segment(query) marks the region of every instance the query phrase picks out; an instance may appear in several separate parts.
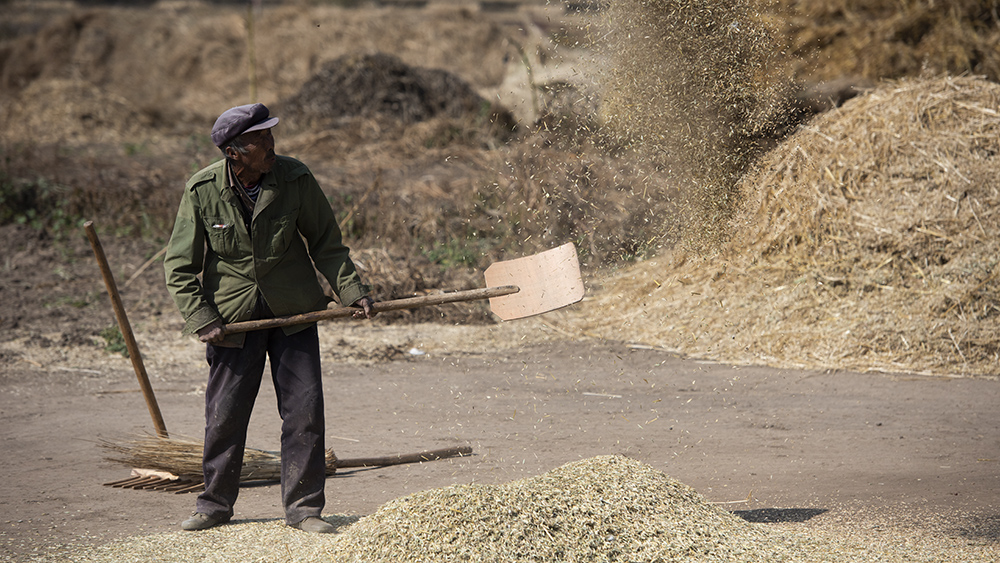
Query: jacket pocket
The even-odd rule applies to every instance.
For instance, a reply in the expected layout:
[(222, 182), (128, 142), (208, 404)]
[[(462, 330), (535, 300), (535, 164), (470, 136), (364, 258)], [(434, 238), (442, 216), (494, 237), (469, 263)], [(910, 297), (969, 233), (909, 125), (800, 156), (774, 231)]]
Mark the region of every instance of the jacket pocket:
[(230, 219), (207, 217), (206, 220), (205, 229), (208, 234), (208, 243), (210, 248), (221, 257), (232, 258), (239, 256), (237, 235), (235, 225)]
[(285, 253), (296, 236), (298, 232), (297, 227), (297, 209), (292, 212), (276, 217), (271, 222), (272, 235), (271, 242), (271, 250), (272, 256), (278, 257)]

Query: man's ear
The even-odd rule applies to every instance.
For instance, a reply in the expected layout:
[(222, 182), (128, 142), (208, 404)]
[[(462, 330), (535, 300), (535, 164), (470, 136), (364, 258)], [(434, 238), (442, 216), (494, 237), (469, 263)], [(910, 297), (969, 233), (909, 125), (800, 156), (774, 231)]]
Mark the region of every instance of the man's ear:
[(225, 149), (224, 153), (228, 160), (236, 160), (237, 158), (238, 153), (231, 146), (227, 146)]

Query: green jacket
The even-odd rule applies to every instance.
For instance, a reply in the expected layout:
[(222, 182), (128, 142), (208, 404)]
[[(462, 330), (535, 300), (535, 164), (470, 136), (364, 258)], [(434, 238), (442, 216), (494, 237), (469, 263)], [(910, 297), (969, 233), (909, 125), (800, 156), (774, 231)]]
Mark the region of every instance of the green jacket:
[[(325, 309), (331, 300), (323, 291), (315, 272), (323, 274), (343, 304), (350, 305), (370, 292), (370, 288), (362, 283), (345, 245), (331, 207), (312, 174), (302, 162), (279, 155), (274, 167), (263, 177), (251, 224), (252, 236), (247, 230), (240, 209), (239, 199), (230, 186), (223, 159), (194, 174), (186, 184), (164, 261), (166, 284), (185, 320), (184, 334), (191, 334), (219, 319), (226, 323), (248, 320), (252, 315), (259, 292), (276, 317)], [(245, 334), (240, 333), (226, 336), (223, 345), (242, 346)], [(286, 334), (292, 334), (311, 325), (285, 327)]]

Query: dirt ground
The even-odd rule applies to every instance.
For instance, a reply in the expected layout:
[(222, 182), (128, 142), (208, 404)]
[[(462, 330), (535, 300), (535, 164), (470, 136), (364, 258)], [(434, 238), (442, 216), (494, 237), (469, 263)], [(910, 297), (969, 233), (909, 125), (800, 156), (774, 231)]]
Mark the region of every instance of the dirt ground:
[[(473, 447), (473, 457), (391, 467), (343, 471), (328, 480), (326, 513), (364, 516), (389, 500), (418, 491), (459, 483), (500, 483), (541, 473), (571, 461), (614, 452), (632, 456), (695, 488), (708, 500), (726, 505), (749, 520), (796, 527), (849, 528), (877, 537), (900, 531), (951, 538), (958, 544), (995, 545), (1000, 531), (996, 383), (982, 380), (807, 372), (708, 364), (614, 342), (565, 340), (542, 319), (513, 322), (499, 327), (375, 326), (356, 323), (323, 325), (329, 444), (341, 458), (394, 454), (461, 445)], [(38, 354), (7, 363), (0, 389), (0, 412), (3, 420), (2, 559), (20, 562), (55, 546), (104, 543), (125, 536), (175, 531), (193, 507), (195, 496), (117, 489), (101, 485), (128, 476), (129, 468), (105, 461), (97, 440), (128, 441), (133, 433), (153, 430), (128, 360), (83, 349), (74, 354)], [(198, 437), (202, 423), (202, 393), (205, 381), (201, 347), (169, 333), (139, 331), (139, 339), (169, 432)], [(282, 518), (277, 484), (243, 488), (235, 521)], [(249, 445), (277, 450), (278, 427), (272, 388), (265, 382), (252, 420)], [(371, 362), (363, 352), (382, 348), (408, 351), (392, 361)], [(346, 341), (362, 358), (333, 358), (331, 348)]]
[[(579, 339), (561, 329), (573, 308), (538, 317), (494, 325), (403, 324), (388, 322), (332, 322), (321, 325), (328, 422), (328, 444), (340, 458), (370, 457), (464, 445), (473, 447), (473, 457), (373, 469), (344, 470), (328, 480), (326, 513), (361, 517), (400, 495), (458, 483), (501, 483), (546, 472), (567, 462), (604, 454), (625, 454), (649, 464), (752, 521), (796, 528), (842, 529), (894, 542), (901, 532), (994, 550), (1000, 533), (1000, 480), (996, 381), (982, 379), (801, 371), (707, 363), (621, 342)], [(102, 484), (127, 477), (131, 468), (107, 461), (100, 440), (122, 443), (154, 430), (129, 360), (85, 335), (114, 321), (90, 247), (83, 238), (35, 248), (27, 230), (7, 228), (3, 234), (23, 250), (10, 256), (0, 295), (21, 295), (18, 326), (0, 346), (5, 366), (0, 372), (0, 432), (4, 447), (0, 495), (2, 560), (25, 561), (57, 547), (102, 544), (122, 537), (175, 531), (193, 507), (195, 496), (110, 488)], [(180, 320), (157, 289), (159, 271), (149, 269), (124, 288), (145, 250), (131, 239), (103, 239), (168, 430), (174, 436), (200, 437), (206, 371), (201, 344), (179, 337)], [(250, 447), (277, 450), (279, 425), (271, 385), (264, 382), (251, 424)], [(235, 522), (282, 517), (277, 483), (243, 488)], [(53, 252), (68, 266), (59, 283), (41, 283), (53, 277)]]

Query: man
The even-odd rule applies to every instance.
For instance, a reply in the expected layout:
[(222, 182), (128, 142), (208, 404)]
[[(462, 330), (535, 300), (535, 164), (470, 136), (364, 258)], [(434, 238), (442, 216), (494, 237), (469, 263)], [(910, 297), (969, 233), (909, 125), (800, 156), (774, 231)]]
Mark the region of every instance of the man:
[(320, 517), (325, 501), (325, 426), (318, 335), (314, 324), (226, 335), (224, 323), (323, 310), (330, 301), (318, 282), (315, 269), (324, 275), (342, 303), (358, 307), (355, 318), (372, 318), (375, 314), (369, 287), (361, 283), (328, 201), (308, 168), (296, 159), (275, 155), (272, 129), (278, 122), (261, 103), (230, 108), (217, 119), (210, 136), (226, 157), (196, 173), (186, 184), (164, 262), (167, 286), (185, 320), (184, 332), (206, 342), (209, 377), (206, 393), (206, 421), (203, 463), (205, 490), (197, 499), (195, 513), (181, 524), (184, 530), (204, 530), (230, 520), (236, 500), (249, 419), (268, 357), (281, 419), (281, 492), (287, 524), (307, 532), (328, 533), (335, 529)]

